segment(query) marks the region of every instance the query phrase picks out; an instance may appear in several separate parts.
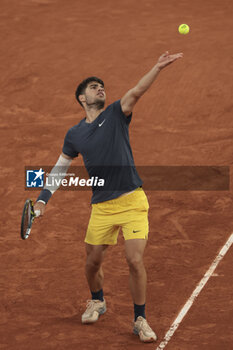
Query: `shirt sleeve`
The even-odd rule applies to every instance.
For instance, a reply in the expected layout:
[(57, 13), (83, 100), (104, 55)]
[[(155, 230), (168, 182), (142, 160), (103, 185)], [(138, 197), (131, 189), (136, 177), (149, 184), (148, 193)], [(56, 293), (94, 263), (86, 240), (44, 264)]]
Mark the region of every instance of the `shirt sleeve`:
[(113, 103), (113, 107), (114, 109), (117, 113), (123, 122), (124, 122), (128, 125), (130, 124), (132, 117), (132, 113), (128, 116), (126, 116), (123, 112), (121, 107), (120, 100), (117, 100), (117, 101)]
[(72, 141), (72, 134), (71, 130), (69, 130), (66, 135), (64, 140), (63, 149), (62, 147), (62, 152), (72, 158), (74, 158), (78, 156), (79, 152), (76, 151), (73, 146)]

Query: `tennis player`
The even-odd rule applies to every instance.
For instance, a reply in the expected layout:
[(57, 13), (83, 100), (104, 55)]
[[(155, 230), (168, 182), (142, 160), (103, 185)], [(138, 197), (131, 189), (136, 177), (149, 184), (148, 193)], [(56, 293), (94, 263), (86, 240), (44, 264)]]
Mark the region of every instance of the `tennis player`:
[[(65, 138), (62, 152), (55, 166), (49, 176), (56, 172), (56, 167), (61, 167), (63, 175), (66, 173), (73, 159), (80, 153), (83, 158), (86, 169), (91, 177), (96, 166), (101, 166), (99, 171), (105, 180), (105, 189), (99, 189), (97, 185), (93, 190), (92, 202), (92, 210), (85, 238), (86, 250), (86, 276), (92, 297), (87, 303), (86, 311), (82, 314), (82, 323), (87, 324), (96, 322), (100, 316), (106, 312), (106, 301), (104, 297), (103, 286), (104, 277), (102, 263), (108, 246), (116, 244), (119, 231), (122, 227), (125, 243), (125, 252), (129, 270), (130, 289), (134, 305), (134, 313), (133, 332), (138, 335), (141, 341), (146, 342), (156, 341), (157, 337), (147, 322), (145, 310), (147, 277), (143, 261), (143, 255), (148, 239), (148, 200), (142, 188), (142, 182), (136, 170), (131, 149), (128, 130), (132, 117), (132, 113), (134, 106), (155, 80), (161, 70), (184, 55), (180, 53), (171, 55), (167, 52), (158, 58), (158, 60), (154, 67), (131, 89), (119, 100), (111, 104), (104, 110), (106, 95), (103, 81), (96, 77), (87, 78), (78, 87), (76, 91), (76, 98), (85, 111), (85, 118), (67, 132)], [(45, 187), (41, 192), (35, 204), (35, 210), (40, 210), (40, 215), (44, 214), (46, 204), (52, 195), (57, 189), (56, 184), (53, 189)], [(114, 166), (117, 171), (113, 171)]]

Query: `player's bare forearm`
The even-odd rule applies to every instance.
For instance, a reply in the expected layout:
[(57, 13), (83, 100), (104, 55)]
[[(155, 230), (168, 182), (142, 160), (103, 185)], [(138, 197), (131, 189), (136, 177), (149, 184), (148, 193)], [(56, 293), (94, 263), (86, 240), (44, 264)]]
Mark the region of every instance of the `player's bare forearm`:
[(157, 63), (151, 70), (140, 79), (138, 83), (132, 90), (136, 97), (139, 98), (145, 93), (156, 79), (161, 69), (157, 66), (159, 65)]
[(160, 57), (157, 62), (155, 66), (145, 75), (143, 77), (138, 83), (133, 90), (134, 90), (135, 95), (139, 98), (144, 94), (156, 79), (160, 71), (167, 66), (179, 58), (180, 58), (184, 55), (182, 53), (171, 55), (167, 52), (161, 56)]
[(160, 56), (157, 62), (153, 68), (141, 78), (135, 87), (130, 90), (125, 94), (121, 100), (121, 104), (122, 110), (126, 115), (126, 116), (130, 115), (136, 103), (142, 95), (146, 92), (156, 79), (160, 71), (167, 66), (179, 58), (183, 57), (182, 53), (171, 55), (167, 52), (166, 53)]

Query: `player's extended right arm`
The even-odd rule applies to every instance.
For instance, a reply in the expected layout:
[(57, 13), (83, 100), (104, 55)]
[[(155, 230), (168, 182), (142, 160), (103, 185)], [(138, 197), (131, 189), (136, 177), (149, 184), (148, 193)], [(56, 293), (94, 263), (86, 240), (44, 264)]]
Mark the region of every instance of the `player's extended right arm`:
[(134, 88), (130, 89), (121, 99), (121, 107), (123, 112), (127, 117), (131, 114), (133, 109), (135, 105), (139, 99), (149, 88), (155, 80), (162, 69), (169, 65), (173, 62), (182, 57), (183, 57), (183, 53), (181, 53), (170, 55), (167, 50), (167, 52), (160, 56), (155, 66), (147, 73), (141, 78)]
[[(61, 183), (61, 181), (57, 181), (52, 187), (49, 187), (49, 188), (45, 186), (41, 192), (34, 206), (34, 210), (37, 216), (43, 215), (45, 210), (45, 207), (52, 195), (59, 187), (56, 183)], [(68, 156), (63, 153), (61, 153), (56, 164), (55, 165), (48, 176), (49, 177), (56, 177), (56, 179), (61, 180), (64, 178), (72, 161), (73, 158), (72, 158)], [(57, 175), (58, 173), (63, 174), (61, 175)], [(50, 183), (50, 181), (47, 182)]]

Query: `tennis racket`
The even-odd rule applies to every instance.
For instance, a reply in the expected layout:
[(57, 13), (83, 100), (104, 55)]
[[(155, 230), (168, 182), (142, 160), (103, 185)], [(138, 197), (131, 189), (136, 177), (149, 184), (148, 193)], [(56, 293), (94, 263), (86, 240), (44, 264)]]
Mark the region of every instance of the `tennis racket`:
[(28, 199), (27, 199), (24, 205), (22, 216), (21, 225), (21, 238), (24, 240), (28, 238), (30, 234), (31, 230), (32, 224), (36, 215), (34, 211), (34, 208), (32, 200)]

